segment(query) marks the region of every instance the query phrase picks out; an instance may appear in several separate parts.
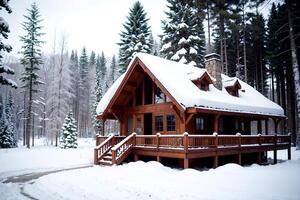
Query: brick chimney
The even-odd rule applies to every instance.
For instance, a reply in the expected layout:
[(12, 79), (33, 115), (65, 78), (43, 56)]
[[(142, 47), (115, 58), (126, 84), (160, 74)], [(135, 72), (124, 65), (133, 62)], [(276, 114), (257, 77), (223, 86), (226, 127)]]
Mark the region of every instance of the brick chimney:
[(205, 57), (205, 62), (204, 60), (205, 66), (205, 67), (207, 71), (215, 80), (216, 81), (213, 81), (214, 86), (220, 90), (222, 90), (222, 86), (221, 71), (221, 66), (220, 55), (215, 53), (210, 53), (212, 54), (207, 54)]

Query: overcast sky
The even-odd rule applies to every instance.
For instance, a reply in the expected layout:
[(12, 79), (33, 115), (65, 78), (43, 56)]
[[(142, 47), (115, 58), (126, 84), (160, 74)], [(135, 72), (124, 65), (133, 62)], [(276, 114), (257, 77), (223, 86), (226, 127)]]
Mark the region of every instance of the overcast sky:
[[(63, 34), (67, 36), (67, 48), (70, 50), (75, 49), (80, 52), (84, 45), (90, 54), (92, 49), (98, 53), (103, 52), (110, 57), (114, 54), (118, 54), (118, 45), (116, 44), (120, 39), (119, 34), (123, 28), (122, 24), (126, 21), (126, 17), (135, 0), (36, 0), (43, 20), (43, 31), (45, 34), (42, 39), (47, 42), (43, 46), (43, 52), (48, 53), (53, 52), (54, 35), (56, 35), (57, 44)], [(21, 48), (20, 36), (24, 34), (21, 24), (24, 20), (24, 14), (27, 14), (26, 9), (29, 8), (33, 0), (11, 0), (9, 3), (14, 13), (9, 14), (1, 12), (10, 26), (10, 32), (8, 42), (13, 48), (11, 55), (18, 56), (17, 52), (19, 52)], [(155, 38), (161, 33), (161, 20), (165, 18), (166, 4), (166, 0), (140, 0), (150, 19), (149, 23)], [(264, 16), (266, 17), (272, 1), (267, 1), (261, 6)]]
[[(90, 54), (91, 49), (97, 52), (104, 51), (107, 56), (111, 56), (118, 53), (118, 45), (116, 44), (120, 39), (119, 34), (123, 27), (122, 25), (126, 20), (130, 8), (136, 0), (36, 0), (43, 20), (42, 24), (44, 27), (43, 32), (47, 34), (43, 36), (43, 40), (47, 42), (43, 46), (43, 51), (51, 54), (53, 47), (55, 31), (57, 42), (63, 33), (67, 36), (68, 50), (75, 49), (80, 51), (84, 45)], [(13, 48), (12, 55), (16, 56), (21, 47), (19, 36), (24, 34), (21, 24), (24, 20), (23, 15), (27, 13), (25, 9), (29, 8), (33, 0), (12, 0), (8, 3), (14, 12), (10, 14), (3, 14), (10, 27), (10, 32), (8, 42)], [(161, 33), (161, 25), (160, 21), (164, 18), (164, 10), (166, 10), (166, 0), (140, 0), (150, 19), (149, 23), (155, 36)]]

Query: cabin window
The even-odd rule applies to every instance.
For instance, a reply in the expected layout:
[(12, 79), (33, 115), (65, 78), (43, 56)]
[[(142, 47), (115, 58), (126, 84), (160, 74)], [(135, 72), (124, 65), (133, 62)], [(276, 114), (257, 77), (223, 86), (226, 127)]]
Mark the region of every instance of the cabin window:
[(144, 89), (145, 101), (145, 105), (150, 104), (152, 104), (152, 99), (153, 87), (152, 85), (153, 83), (149, 76), (145, 76), (144, 83)]
[(197, 131), (204, 130), (204, 119), (201, 117), (196, 117), (195, 120), (195, 127)]
[(207, 82), (202, 80), (199, 85), (199, 89), (204, 91), (208, 91), (208, 86)]
[(167, 131), (175, 131), (176, 129), (176, 120), (175, 115), (171, 114), (168, 114), (167, 117)]
[(156, 87), (155, 90), (155, 101), (156, 105), (158, 103), (164, 103), (165, 101), (164, 93), (159, 89), (161, 88)]
[(238, 97), (238, 90), (234, 88), (226, 88), (227, 91), (230, 95)]
[(142, 85), (140, 85), (136, 90), (135, 94), (136, 102), (136, 106), (142, 105)]
[(162, 132), (163, 130), (163, 116), (162, 115), (160, 116), (155, 116), (155, 128), (156, 132)]

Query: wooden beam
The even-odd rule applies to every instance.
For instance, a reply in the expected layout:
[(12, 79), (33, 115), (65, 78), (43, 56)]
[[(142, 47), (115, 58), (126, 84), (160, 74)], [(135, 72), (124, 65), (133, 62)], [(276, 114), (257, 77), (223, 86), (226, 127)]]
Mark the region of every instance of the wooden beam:
[(219, 131), (219, 119), (220, 115), (219, 114), (215, 114), (217, 115), (214, 115), (214, 132), (218, 133)]
[(261, 134), (262, 132), (262, 126), (260, 118), (258, 121), (257, 119), (257, 134)]
[(172, 108), (175, 112), (175, 113), (179, 118), (182, 124), (183, 123), (184, 125), (184, 120), (183, 113), (180, 112), (177, 108), (177, 107), (172, 104), (171, 106), (171, 110)]
[(189, 114), (189, 115), (185, 122), (186, 126), (188, 124), (195, 114), (191, 113), (193, 114)]
[(268, 135), (268, 119), (266, 119), (265, 122), (265, 135)]
[(125, 95), (126, 96), (132, 96), (132, 92), (127, 90), (123, 90), (121, 94)]

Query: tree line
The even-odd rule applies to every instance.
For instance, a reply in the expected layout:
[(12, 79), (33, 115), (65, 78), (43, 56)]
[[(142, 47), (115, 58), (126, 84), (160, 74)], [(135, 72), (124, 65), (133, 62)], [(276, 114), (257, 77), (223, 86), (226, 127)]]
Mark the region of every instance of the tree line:
[[(204, 55), (214, 52), (221, 54), (222, 71), (225, 75), (237, 77), (255, 88), (264, 95), (282, 106), (288, 118), (287, 123), (283, 124), (286, 131), (293, 133), (293, 142), (295, 142), (297, 133), (300, 129), (299, 116), (300, 112), (299, 65), (299, 35), (300, 3), (294, 0), (280, 1), (277, 5), (271, 1), (237, 0), (224, 1), (220, 0), (167, 0), (166, 18), (161, 20), (162, 34), (157, 40), (153, 37), (147, 13), (139, 1), (135, 2), (130, 9), (122, 30), (120, 34), (119, 49), (119, 54), (110, 59), (105, 57), (104, 53), (98, 54), (92, 51), (88, 57), (85, 47), (81, 51), (79, 56), (76, 50), (68, 52), (67, 40), (63, 35), (59, 41), (58, 48), (55, 40), (52, 55), (44, 56), (40, 50), (42, 43), (42, 20), (36, 4), (32, 5), (28, 12), (22, 25), (28, 34), (21, 37), (23, 43), (21, 60), (8, 63), (11, 67), (6, 67), (6, 76), (21, 77), (20, 81), (16, 81), (20, 87), (16, 91), (2, 85), (1, 90), (6, 91), (2, 97), (7, 103), (11, 92), (16, 104), (15, 114), (17, 130), (21, 130), (25, 142), (28, 147), (30, 135), (48, 136), (52, 144), (57, 145), (65, 117), (72, 109), (79, 136), (91, 136), (102, 131), (102, 122), (96, 119), (96, 106), (105, 92), (118, 76), (126, 71), (128, 65), (136, 52), (144, 52), (198, 67), (203, 67)], [(2, 37), (7, 38), (8, 26), (1, 26)], [(3, 45), (1, 52), (9, 52), (12, 47)], [(264, 18), (262, 13), (267, 11), (271, 7), (268, 17)], [(14, 81), (1, 81), (15, 87)], [(24, 66), (22, 70), (15, 70), (17, 66)], [(3, 62), (1, 54), (1, 67)], [(11, 12), (10, 8), (6, 11)]]

